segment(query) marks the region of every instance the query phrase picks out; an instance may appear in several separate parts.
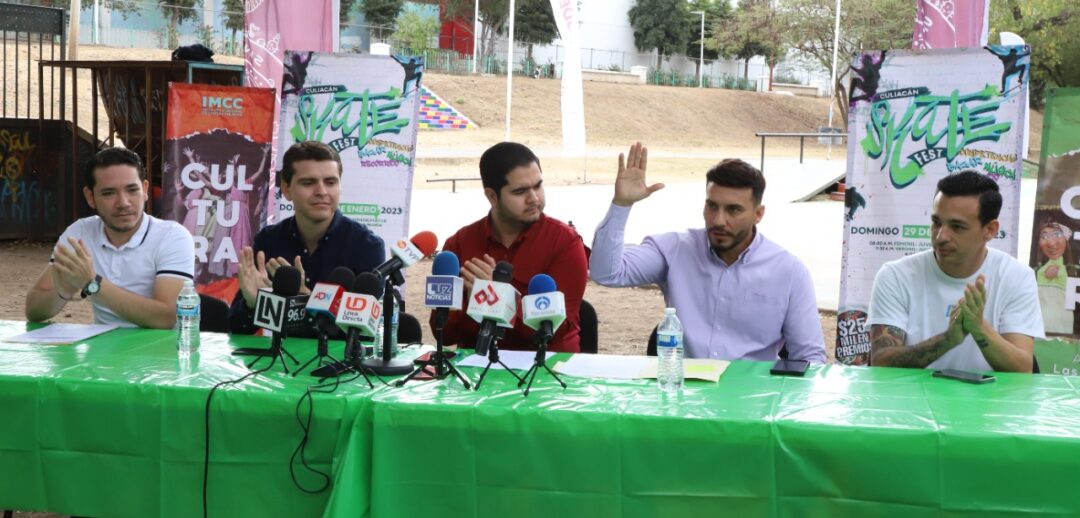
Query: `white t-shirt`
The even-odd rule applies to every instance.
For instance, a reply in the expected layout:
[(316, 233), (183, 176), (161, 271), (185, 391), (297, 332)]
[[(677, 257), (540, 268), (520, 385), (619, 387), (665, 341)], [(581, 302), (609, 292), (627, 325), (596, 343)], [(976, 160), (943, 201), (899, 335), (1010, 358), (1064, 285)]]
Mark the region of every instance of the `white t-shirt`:
[[(179, 223), (155, 218), (147, 214), (143, 214), (141, 225), (128, 242), (118, 248), (114, 246), (107, 240), (103, 221), (97, 215), (77, 220), (66, 229), (57, 242), (70, 248), (69, 238), (82, 239), (91, 252), (96, 273), (116, 285), (140, 296), (152, 299), (155, 280), (159, 275), (192, 280), (194, 272), (194, 247), (192, 235)], [(133, 323), (126, 321), (100, 302), (96, 297), (92, 297), (94, 321), (100, 324), (115, 324), (126, 327), (136, 327)]]
[[(966, 285), (975, 283), (979, 275), (984, 275), (987, 295), (983, 316), (999, 334), (1016, 333), (1044, 339), (1043, 323), (1040, 310), (1037, 288), (1033, 271), (1005, 253), (989, 247), (986, 258), (976, 273), (965, 279), (953, 278), (944, 273), (937, 264), (932, 249), (886, 263), (879, 271), (874, 282), (868, 320), (870, 325), (886, 325), (898, 327), (906, 332), (906, 345), (915, 345), (947, 330), (951, 309), (963, 295)], [(930, 364), (931, 369), (957, 369), (973, 371), (993, 370), (970, 335), (963, 342)]]

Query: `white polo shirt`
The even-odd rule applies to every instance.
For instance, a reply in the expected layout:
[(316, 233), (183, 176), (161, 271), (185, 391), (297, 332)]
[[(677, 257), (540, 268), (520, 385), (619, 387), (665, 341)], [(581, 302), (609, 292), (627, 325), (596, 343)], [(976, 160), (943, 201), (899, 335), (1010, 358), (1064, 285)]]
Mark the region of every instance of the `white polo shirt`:
[[(192, 235), (179, 223), (159, 219), (144, 213), (140, 226), (128, 242), (119, 247), (112, 246), (106, 235), (103, 221), (98, 215), (80, 219), (68, 227), (57, 242), (70, 248), (69, 238), (81, 239), (91, 252), (96, 273), (116, 285), (140, 296), (152, 299), (155, 280), (159, 275), (192, 280), (194, 272), (194, 247)], [(94, 321), (100, 324), (115, 324), (125, 327), (137, 327), (133, 323), (126, 321), (100, 302), (96, 297), (92, 297)]]

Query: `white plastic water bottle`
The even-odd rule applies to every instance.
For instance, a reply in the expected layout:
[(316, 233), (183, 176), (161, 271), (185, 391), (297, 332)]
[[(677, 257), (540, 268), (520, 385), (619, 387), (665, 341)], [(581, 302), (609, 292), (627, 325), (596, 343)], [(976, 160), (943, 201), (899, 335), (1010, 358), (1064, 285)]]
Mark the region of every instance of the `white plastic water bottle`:
[(394, 301), (391, 324), (391, 352), (392, 357), (396, 357), (399, 351), (398, 340), (398, 332), (400, 313), (399, 304), (396, 297), (393, 297)]
[(665, 308), (664, 317), (657, 330), (657, 345), (658, 365), (657, 378), (660, 389), (665, 392), (674, 393), (680, 392), (683, 386), (684, 377), (683, 366), (683, 328), (676, 314), (675, 308)]
[(175, 328), (177, 332), (177, 347), (179, 357), (184, 358), (190, 356), (191, 352), (199, 349), (200, 310), (201, 302), (192, 280), (185, 280), (184, 285), (178, 296), (176, 306), (176, 319)]

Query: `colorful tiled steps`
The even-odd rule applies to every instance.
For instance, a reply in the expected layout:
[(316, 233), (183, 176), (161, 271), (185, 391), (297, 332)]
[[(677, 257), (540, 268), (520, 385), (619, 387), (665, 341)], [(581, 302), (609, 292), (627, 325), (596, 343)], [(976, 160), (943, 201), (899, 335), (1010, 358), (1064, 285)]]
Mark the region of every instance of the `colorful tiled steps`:
[(427, 88), (422, 86), (418, 120), (420, 129), (447, 130), (467, 129), (478, 127), (471, 120), (433, 92)]

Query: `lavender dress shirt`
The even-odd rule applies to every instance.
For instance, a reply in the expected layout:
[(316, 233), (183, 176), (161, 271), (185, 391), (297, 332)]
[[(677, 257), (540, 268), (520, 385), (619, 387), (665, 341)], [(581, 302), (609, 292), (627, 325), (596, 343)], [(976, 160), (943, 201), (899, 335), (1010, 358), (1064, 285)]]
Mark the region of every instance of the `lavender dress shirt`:
[(711, 250), (705, 228), (648, 236), (641, 245), (624, 247), (624, 230), (631, 208), (612, 205), (596, 231), (590, 262), (590, 276), (602, 286), (619, 287), (658, 284), (663, 292), (667, 306), (675, 308), (684, 328), (685, 354), (691, 358), (774, 360), (785, 344), (790, 358), (825, 363), (826, 357), (813, 284), (808, 269), (799, 259), (756, 231), (752, 243), (732, 265), (728, 265)]

